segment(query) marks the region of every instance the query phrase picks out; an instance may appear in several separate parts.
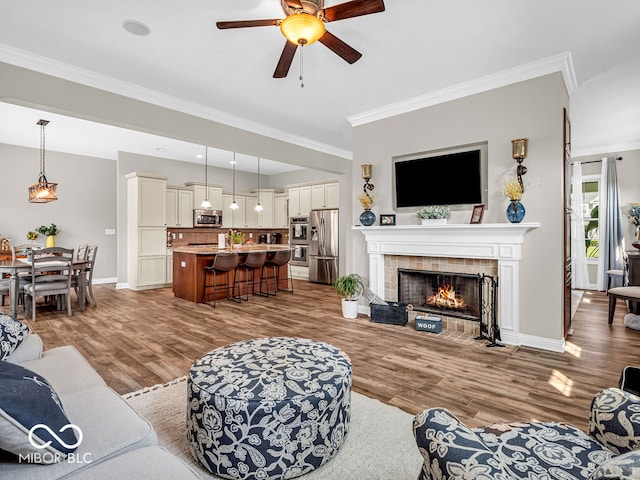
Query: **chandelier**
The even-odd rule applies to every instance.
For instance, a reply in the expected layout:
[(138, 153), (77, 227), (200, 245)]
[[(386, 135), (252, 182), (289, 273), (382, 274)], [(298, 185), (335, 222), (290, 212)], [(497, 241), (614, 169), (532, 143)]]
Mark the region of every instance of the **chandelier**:
[(40, 172), (38, 182), (29, 187), (29, 203), (47, 203), (51, 201), (57, 200), (57, 184), (48, 182), (45, 173), (45, 127), (50, 121), (41, 119), (36, 124), (41, 126), (40, 145)]

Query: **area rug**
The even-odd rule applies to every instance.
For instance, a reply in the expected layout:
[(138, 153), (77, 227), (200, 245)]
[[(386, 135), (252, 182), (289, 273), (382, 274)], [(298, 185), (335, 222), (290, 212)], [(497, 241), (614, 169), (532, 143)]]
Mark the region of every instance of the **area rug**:
[[(416, 480), (422, 464), (422, 458), (418, 452), (412, 433), (412, 416), (399, 409), (352, 391), (352, 413), (350, 429), (347, 439), (338, 454), (329, 462), (317, 470), (299, 478), (307, 480), (349, 480), (353, 479), (384, 480)], [(170, 382), (123, 395), (129, 404), (152, 424), (158, 436), (160, 444), (190, 465), (205, 479), (219, 479), (198, 464), (190, 453), (186, 437), (186, 376)]]

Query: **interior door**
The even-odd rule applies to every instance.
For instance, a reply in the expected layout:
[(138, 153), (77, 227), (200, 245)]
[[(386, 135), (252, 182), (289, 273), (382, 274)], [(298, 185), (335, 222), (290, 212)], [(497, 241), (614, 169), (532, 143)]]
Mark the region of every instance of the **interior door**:
[(571, 290), (572, 278), (571, 255), (571, 126), (566, 107), (563, 112), (564, 122), (563, 136), (564, 168), (564, 226), (563, 253), (564, 281), (563, 310), (564, 338), (566, 338), (571, 332)]

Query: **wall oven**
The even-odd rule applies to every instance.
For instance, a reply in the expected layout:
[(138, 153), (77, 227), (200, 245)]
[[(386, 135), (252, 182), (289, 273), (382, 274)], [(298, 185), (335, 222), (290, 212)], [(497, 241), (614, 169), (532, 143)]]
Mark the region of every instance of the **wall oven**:
[(308, 254), (308, 249), (309, 249), (308, 245), (303, 245), (297, 244), (299, 245), (291, 245), (291, 259), (290, 261), (291, 265), (302, 266), (308, 267), (309, 263)]
[(193, 214), (193, 227), (222, 227), (222, 210), (202, 209), (194, 209)]
[(309, 218), (305, 216), (306, 217), (290, 217), (290, 233), (289, 237), (291, 245), (308, 245), (310, 240)]

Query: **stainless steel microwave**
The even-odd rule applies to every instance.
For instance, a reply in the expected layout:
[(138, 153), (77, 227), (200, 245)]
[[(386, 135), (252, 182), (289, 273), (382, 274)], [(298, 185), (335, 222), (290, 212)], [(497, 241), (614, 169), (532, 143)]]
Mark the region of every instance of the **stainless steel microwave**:
[(194, 209), (194, 214), (193, 227), (222, 227), (222, 210), (202, 209)]

